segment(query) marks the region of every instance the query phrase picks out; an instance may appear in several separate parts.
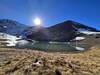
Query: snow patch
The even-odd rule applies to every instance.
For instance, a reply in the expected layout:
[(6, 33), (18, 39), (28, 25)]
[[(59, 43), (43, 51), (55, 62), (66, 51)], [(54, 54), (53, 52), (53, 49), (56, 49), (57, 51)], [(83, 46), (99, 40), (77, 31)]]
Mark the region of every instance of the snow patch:
[(84, 40), (86, 38), (84, 37), (77, 37), (73, 40)]
[(82, 51), (86, 50), (84, 48), (80, 47), (76, 47), (75, 46), (76, 50)]
[(82, 31), (80, 32), (88, 35), (95, 34), (100, 34), (100, 32), (96, 32), (88, 31)]

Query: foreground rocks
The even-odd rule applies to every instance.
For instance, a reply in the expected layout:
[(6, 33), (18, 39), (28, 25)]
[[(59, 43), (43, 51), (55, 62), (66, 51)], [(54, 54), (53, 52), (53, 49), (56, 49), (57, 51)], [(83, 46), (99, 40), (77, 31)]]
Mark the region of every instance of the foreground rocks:
[(97, 48), (96, 47), (92, 48), (92, 49), (85, 52), (77, 53), (70, 53), (72, 52), (68, 53), (67, 52), (65, 53), (61, 53), (57, 52), (53, 53), (49, 53), (41, 51), (32, 50), (28, 49), (21, 49), (5, 48), (0, 48), (0, 75), (100, 75), (100, 48)]

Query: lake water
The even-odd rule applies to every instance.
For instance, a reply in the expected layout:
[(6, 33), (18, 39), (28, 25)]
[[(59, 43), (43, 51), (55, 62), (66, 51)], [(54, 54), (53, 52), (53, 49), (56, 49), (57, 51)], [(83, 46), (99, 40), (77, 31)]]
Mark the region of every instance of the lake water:
[(68, 42), (64, 43), (55, 43), (41, 42), (38, 42), (34, 43), (29, 43), (23, 46), (18, 46), (16, 47), (23, 48), (27, 48), (39, 50), (44, 51), (49, 51), (54, 52), (57, 51), (55, 52), (59, 51), (57, 52), (68, 51), (77, 51), (75, 48), (75, 46), (71, 46), (73, 45), (66, 43)]

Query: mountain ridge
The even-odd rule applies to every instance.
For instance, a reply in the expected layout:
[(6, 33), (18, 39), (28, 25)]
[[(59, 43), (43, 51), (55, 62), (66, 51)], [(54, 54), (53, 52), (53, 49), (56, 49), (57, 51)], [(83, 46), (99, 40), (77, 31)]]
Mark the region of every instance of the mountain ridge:
[(83, 33), (79, 32), (84, 30), (87, 31), (99, 32), (99, 30), (97, 30), (97, 29), (83, 24), (69, 20), (67, 21), (65, 21), (61, 23), (48, 27), (40, 31), (34, 32), (30, 35), (27, 37), (32, 39), (33, 37), (35, 40), (44, 41), (69, 41), (73, 39), (80, 34), (84, 34)]
[(28, 27), (30, 27), (24, 24), (22, 24), (16, 21), (8, 19), (0, 19), (0, 32), (6, 33), (12, 35), (17, 36), (15, 35), (19, 35)]
[(49, 27), (42, 27), (28, 26), (24, 24), (22, 24), (16, 21), (8, 19), (0, 19), (0, 32), (6, 33), (9, 34), (16, 36), (16, 35), (20, 35), (24, 36), (29, 39), (37, 40), (42, 41), (51, 41), (49, 40), (54, 41), (69, 41), (73, 39), (74, 38), (80, 34), (76, 34), (79, 33), (80, 33), (81, 30), (92, 31), (99, 32), (100, 30), (98, 30), (95, 28), (91, 27), (87, 25), (82, 24), (71, 20), (68, 20), (54, 25)]

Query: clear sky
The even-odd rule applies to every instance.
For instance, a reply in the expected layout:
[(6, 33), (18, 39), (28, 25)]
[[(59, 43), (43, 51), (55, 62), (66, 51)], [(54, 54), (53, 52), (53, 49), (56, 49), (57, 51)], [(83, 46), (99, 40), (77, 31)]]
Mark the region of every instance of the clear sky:
[(0, 19), (12, 19), (24, 24), (31, 25), (32, 25), (32, 21), (35, 17), (39, 17), (44, 22), (42, 22), (44, 26), (48, 26), (52, 25), (68, 20), (74, 20), (74, 21), (82, 23), (90, 26), (95, 27), (98, 29), (100, 29), (100, 0), (0, 0)]

